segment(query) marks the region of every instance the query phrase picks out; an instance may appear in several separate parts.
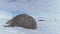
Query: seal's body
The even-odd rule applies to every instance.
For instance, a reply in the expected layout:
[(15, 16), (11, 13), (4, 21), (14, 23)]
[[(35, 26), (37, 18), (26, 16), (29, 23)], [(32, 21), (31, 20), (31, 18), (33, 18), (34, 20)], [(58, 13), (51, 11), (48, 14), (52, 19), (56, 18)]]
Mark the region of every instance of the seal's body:
[(31, 29), (36, 29), (37, 27), (37, 25), (35, 19), (30, 16), (25, 14), (20, 14), (22, 15), (18, 15), (7, 22), (8, 25), (9, 23), (9, 26), (4, 26), (7, 27), (12, 27), (17, 26), (26, 28)]

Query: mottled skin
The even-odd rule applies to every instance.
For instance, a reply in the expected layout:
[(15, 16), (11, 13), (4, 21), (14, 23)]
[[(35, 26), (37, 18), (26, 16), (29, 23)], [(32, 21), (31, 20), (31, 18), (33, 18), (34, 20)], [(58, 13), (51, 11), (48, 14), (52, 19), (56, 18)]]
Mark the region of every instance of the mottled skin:
[(36, 29), (37, 27), (37, 26), (36, 22), (34, 18), (30, 16), (25, 14), (20, 14), (22, 15), (18, 15), (7, 22), (8, 23), (5, 23), (10, 25), (4, 27), (12, 27), (17, 26), (30, 29)]

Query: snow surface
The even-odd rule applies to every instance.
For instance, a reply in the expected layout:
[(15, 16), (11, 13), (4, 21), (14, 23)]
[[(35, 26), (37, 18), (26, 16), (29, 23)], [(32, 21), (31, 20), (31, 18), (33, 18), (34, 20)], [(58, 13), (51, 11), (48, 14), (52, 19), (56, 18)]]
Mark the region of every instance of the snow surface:
[[(28, 3), (27, 1), (22, 1), (21, 3), (19, 2), (14, 2), (16, 1), (12, 2), (14, 1), (8, 2), (6, 1), (5, 3), (5, 0), (0, 0), (0, 11), (1, 9), (0, 14), (0, 34), (60, 34), (60, 0), (38, 0), (37, 2), (33, 0), (33, 1)], [(21, 10), (27, 11), (26, 14), (28, 14), (32, 16), (36, 19), (37, 23), (37, 29), (35, 30), (30, 29), (26, 29), (19, 27), (3, 27), (7, 21), (11, 19), (11, 18), (15, 16), (15, 14), (13, 15), (14, 14), (9, 12), (16, 11), (18, 10), (20, 11)], [(39, 20), (42, 19), (46, 21), (37, 21)], [(43, 17), (44, 18), (39, 18), (39, 17)], [(28, 13), (28, 11), (29, 11), (29, 12)]]
[[(3, 34), (60, 34), (60, 19), (58, 19), (59, 17), (54, 18), (50, 17), (45, 17), (47, 18), (44, 17), (42, 18), (46, 21), (37, 21), (41, 18), (35, 18), (37, 22), (37, 29), (35, 30), (30, 29), (26, 29), (19, 27), (3, 27), (3, 25), (0, 25), (0, 33)], [(5, 21), (6, 21), (6, 20), (5, 19)], [(4, 24), (5, 24), (5, 23), (4, 22)]]

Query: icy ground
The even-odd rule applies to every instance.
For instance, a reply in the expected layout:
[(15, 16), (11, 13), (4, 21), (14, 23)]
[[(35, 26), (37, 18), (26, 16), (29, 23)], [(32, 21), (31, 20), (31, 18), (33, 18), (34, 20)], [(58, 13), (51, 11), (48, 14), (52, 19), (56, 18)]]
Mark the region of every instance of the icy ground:
[[(60, 34), (60, 0), (38, 0), (36, 3), (34, 0), (32, 2), (26, 3), (24, 2), (26, 0), (22, 1), (22, 3), (14, 1), (11, 0), (11, 2), (8, 2), (6, 0), (0, 0), (0, 34)], [(20, 11), (20, 10), (24, 10), (27, 11), (27, 13), (36, 17), (34, 17), (36, 19), (37, 22), (37, 29), (36, 30), (32, 30), (32, 29), (25, 29), (20, 27), (13, 27), (13, 28), (12, 27), (7, 27), (7, 28), (6, 27), (3, 27), (4, 24), (8, 21), (9, 18), (11, 18), (10, 16), (12, 16), (12, 11), (16, 11), (19, 10)], [(44, 17), (42, 19), (44, 19), (45, 21), (37, 21), (42, 18), (39, 18), (39, 17)], [(7, 12), (11, 12), (11, 13), (7, 13)], [(14, 14), (15, 15), (18, 13)], [(3, 12), (1, 13), (1, 12)], [(11, 14), (9, 15), (9, 14)], [(38, 17), (38, 16), (40, 16)], [(5, 1), (6, 1), (6, 2)], [(4, 12), (3, 11), (4, 11)], [(14, 13), (14, 12), (13, 12)], [(29, 12), (29, 13), (28, 12)], [(7, 19), (6, 19), (7, 18)]]
[[(60, 34), (60, 21), (59, 17), (54, 17), (56, 18), (50, 17), (45, 17), (41, 18), (35, 18), (37, 22), (37, 29), (35, 30), (30, 29), (26, 29), (19, 27), (3, 27), (3, 25), (6, 23), (2, 24), (4, 23), (1, 23), (0, 28), (0, 34)], [(46, 21), (37, 21), (40, 19), (44, 19)], [(3, 22), (5, 22), (4, 20)], [(1, 21), (0, 20), (0, 22), (1, 22)]]

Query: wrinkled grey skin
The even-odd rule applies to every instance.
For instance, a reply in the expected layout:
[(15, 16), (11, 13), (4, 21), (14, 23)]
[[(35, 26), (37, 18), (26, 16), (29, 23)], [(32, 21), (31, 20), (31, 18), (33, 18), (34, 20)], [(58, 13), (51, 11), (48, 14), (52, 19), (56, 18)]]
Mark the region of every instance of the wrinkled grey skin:
[(5, 23), (10, 25), (4, 27), (15, 27), (16, 26), (25, 28), (32, 29), (36, 29), (37, 27), (37, 26), (36, 22), (34, 18), (30, 16), (25, 14), (20, 14), (22, 15), (18, 15), (7, 22), (8, 23)]

